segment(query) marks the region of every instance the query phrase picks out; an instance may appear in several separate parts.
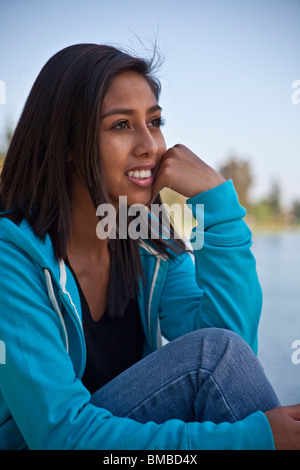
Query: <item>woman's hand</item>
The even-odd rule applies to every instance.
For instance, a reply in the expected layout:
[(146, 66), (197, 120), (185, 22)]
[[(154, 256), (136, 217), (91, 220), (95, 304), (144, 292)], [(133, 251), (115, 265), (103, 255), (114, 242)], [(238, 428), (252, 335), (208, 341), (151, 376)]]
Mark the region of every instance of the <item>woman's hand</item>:
[(225, 182), (225, 179), (217, 172), (186, 147), (180, 144), (178, 144), (167, 150), (160, 162), (158, 169), (155, 174), (155, 178), (152, 190), (152, 195), (149, 204), (152, 202), (160, 190), (167, 187), (175, 191), (188, 198), (193, 197), (200, 193), (208, 190)]
[(294, 405), (277, 407), (269, 411), (265, 412), (265, 414), (269, 422), (273, 435), (276, 450), (300, 450), (300, 404)]

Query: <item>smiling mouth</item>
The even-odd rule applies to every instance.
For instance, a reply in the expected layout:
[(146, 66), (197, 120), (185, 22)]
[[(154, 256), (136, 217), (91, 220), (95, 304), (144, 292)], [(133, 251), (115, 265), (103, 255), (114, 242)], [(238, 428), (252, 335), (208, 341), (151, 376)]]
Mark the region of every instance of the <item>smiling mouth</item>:
[(128, 171), (127, 175), (130, 177), (137, 179), (143, 179), (150, 178), (152, 174), (152, 172), (149, 168), (148, 170), (134, 170)]
[(137, 186), (141, 188), (146, 188), (152, 185), (153, 184), (154, 176), (154, 170), (150, 168), (144, 168), (136, 169), (138, 168), (131, 170), (129, 170), (126, 174), (126, 175), (130, 182)]

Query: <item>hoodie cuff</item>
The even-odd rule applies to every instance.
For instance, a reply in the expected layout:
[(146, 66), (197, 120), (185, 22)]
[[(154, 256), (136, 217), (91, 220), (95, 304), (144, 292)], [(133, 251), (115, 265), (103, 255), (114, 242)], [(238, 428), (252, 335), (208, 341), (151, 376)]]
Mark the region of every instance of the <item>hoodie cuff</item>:
[(192, 237), (194, 237), (196, 232), (205, 232), (206, 242), (219, 246), (228, 245), (238, 245), (246, 243), (250, 241), (252, 236), (250, 229), (242, 219), (246, 216), (246, 211), (239, 203), (237, 194), (233, 184), (232, 180), (228, 180), (220, 185), (207, 191), (188, 199), (186, 203), (192, 211), (194, 217), (199, 224), (192, 230)]
[[(275, 448), (272, 432), (268, 420), (263, 412), (257, 411), (244, 419), (233, 423), (225, 423), (215, 424), (211, 422), (197, 423), (190, 423), (188, 441), (190, 449), (217, 450), (274, 450)], [(201, 432), (201, 423), (205, 428), (205, 432)]]
[(204, 204), (204, 229), (207, 230), (214, 226), (225, 222), (237, 220), (245, 217), (246, 211), (239, 203), (237, 194), (233, 184), (232, 180), (228, 180), (220, 185), (193, 197), (188, 199), (186, 202), (192, 209), (194, 218), (197, 220), (197, 204)]

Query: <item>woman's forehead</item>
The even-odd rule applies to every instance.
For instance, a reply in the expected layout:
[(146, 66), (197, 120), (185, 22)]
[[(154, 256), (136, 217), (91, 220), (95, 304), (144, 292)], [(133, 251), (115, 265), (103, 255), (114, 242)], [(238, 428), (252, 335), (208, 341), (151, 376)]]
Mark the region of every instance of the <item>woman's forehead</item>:
[(147, 103), (147, 108), (157, 104), (157, 100), (147, 80), (139, 73), (128, 71), (124, 71), (117, 75), (112, 82), (106, 94), (105, 94), (102, 106), (102, 114), (106, 113), (112, 106), (120, 108), (130, 109), (133, 103)]

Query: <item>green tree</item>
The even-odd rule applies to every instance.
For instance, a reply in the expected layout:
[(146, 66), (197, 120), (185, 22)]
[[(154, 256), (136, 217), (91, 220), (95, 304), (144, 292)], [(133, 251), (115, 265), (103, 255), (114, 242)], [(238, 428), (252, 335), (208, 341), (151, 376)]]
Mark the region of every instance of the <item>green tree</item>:
[(268, 194), (262, 199), (257, 202), (251, 206), (251, 214), (255, 217), (258, 222), (262, 222), (264, 224), (269, 224), (273, 225), (275, 224), (280, 225), (284, 224), (284, 217), (285, 215), (281, 205), (281, 191), (279, 181), (275, 178), (271, 183), (270, 189)]
[(292, 205), (292, 213), (295, 218), (296, 218), (297, 222), (300, 222), (300, 200), (295, 200)]
[(251, 186), (253, 182), (253, 175), (249, 161), (240, 158), (236, 156), (229, 156), (228, 160), (219, 168), (219, 171), (225, 179), (232, 179), (234, 185), (238, 195), (240, 204), (246, 208), (250, 205), (249, 196), (249, 191)]
[(277, 217), (281, 215), (281, 196), (280, 185), (278, 180), (273, 180), (268, 198), (267, 198), (271, 211), (273, 217)]

